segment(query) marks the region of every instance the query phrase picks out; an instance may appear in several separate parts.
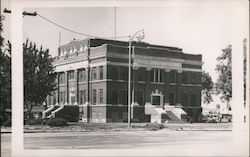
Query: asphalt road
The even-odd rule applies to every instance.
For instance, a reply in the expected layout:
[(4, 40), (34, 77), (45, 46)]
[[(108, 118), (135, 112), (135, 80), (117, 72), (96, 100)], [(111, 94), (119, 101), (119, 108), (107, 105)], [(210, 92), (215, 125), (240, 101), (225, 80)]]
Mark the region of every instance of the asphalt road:
[[(230, 155), (230, 149), (232, 146), (232, 131), (171, 131), (163, 129), (158, 131), (103, 131), (81, 132), (47, 133), (24, 133), (24, 148), (27, 149), (161, 149), (168, 150), (167, 152), (172, 154), (176, 152), (178, 154), (182, 151), (190, 151), (208, 152), (211, 154), (204, 154), (208, 156), (213, 155)], [(2, 138), (2, 156), (5, 157), (10, 156), (10, 134), (1, 134)]]

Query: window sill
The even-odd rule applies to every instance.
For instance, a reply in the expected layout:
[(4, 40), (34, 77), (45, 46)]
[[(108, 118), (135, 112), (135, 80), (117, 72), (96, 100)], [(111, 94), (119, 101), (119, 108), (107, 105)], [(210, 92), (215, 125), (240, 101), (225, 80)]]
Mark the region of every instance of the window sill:
[(201, 87), (203, 85), (197, 84), (180, 84), (183, 86), (197, 86)]
[(166, 84), (163, 82), (151, 82), (151, 84)]

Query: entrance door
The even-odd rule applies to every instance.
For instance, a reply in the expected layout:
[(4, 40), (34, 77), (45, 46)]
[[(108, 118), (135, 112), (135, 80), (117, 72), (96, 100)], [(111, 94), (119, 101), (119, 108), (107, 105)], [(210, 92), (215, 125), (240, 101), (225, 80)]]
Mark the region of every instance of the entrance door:
[(152, 105), (160, 105), (161, 104), (160, 97), (161, 96), (152, 96)]
[(151, 98), (151, 103), (152, 105), (163, 106), (163, 94), (156, 89), (153, 93), (152, 91)]

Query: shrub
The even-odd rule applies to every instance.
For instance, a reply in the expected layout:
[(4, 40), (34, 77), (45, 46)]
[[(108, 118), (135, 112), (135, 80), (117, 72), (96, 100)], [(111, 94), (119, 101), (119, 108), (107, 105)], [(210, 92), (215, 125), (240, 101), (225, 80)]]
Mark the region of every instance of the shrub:
[(67, 126), (68, 125), (66, 120), (62, 118), (58, 118), (57, 117), (49, 119), (46, 123), (46, 125), (53, 126)]
[(159, 124), (155, 122), (156, 123), (150, 123), (146, 125), (146, 129), (153, 130), (153, 131), (165, 128), (166, 127), (162, 124)]
[(139, 119), (131, 119), (131, 122), (135, 123), (139, 123), (140, 122)]
[(44, 121), (42, 118), (39, 118), (35, 119), (27, 120), (25, 124), (30, 125), (38, 125), (43, 124), (43, 120)]
[(5, 122), (4, 121), (2, 125), (6, 127), (11, 127), (11, 119), (7, 119)]

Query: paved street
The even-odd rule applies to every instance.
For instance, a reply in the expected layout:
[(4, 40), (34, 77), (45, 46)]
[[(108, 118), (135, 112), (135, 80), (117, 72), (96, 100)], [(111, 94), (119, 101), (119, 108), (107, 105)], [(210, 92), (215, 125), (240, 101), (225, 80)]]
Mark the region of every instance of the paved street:
[[(168, 150), (169, 153), (176, 151), (178, 154), (178, 150), (187, 151), (196, 151), (209, 152), (213, 154), (230, 155), (230, 149), (232, 142), (232, 131), (171, 131), (163, 129), (158, 131), (100, 131), (84, 132), (50, 133), (25, 133), (24, 147), (30, 149), (146, 149), (150, 148), (155, 149), (163, 149)], [(2, 144), (4, 145), (2, 153), (2, 156), (8, 156), (10, 151), (10, 134), (2, 134)]]

